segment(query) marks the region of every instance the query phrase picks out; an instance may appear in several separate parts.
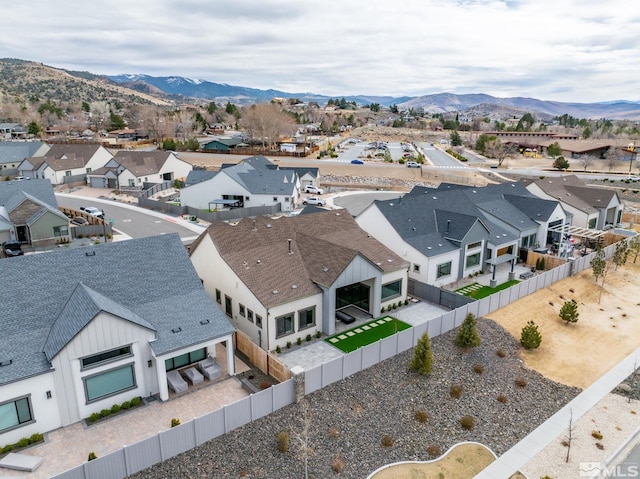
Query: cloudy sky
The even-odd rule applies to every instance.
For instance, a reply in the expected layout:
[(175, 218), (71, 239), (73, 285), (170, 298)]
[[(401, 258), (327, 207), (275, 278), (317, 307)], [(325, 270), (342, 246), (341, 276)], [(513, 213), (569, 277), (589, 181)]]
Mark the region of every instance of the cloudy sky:
[(353, 0), (234, 0), (223, 2), (200, 0), (33, 0), (3, 4), (0, 56), (41, 62), (56, 67), (102, 74), (142, 73), (155, 76), (175, 75), (249, 87), (340, 96), (360, 94), (410, 96), (439, 93), (485, 93), (500, 97), (521, 96), (568, 102), (588, 102), (621, 100), (640, 101), (640, 6), (631, 0)]

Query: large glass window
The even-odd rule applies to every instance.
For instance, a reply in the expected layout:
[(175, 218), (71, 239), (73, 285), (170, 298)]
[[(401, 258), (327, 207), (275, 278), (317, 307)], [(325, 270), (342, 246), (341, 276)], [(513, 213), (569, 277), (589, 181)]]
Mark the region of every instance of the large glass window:
[(309, 308), (298, 311), (299, 325), (298, 329), (301, 330), (315, 325), (315, 306)]
[(276, 337), (284, 336), (293, 333), (293, 313), (289, 313), (287, 314), (276, 318)]
[(466, 261), (466, 268), (470, 268), (476, 266), (480, 263), (480, 259), (481, 255), (480, 253), (478, 253), (471, 255), (467, 256)]
[(449, 262), (447, 263), (441, 264), (437, 266), (437, 278), (443, 277), (451, 274), (451, 268), (452, 264), (453, 263)]
[(165, 367), (166, 371), (168, 371), (181, 368), (190, 364), (192, 364), (202, 360), (206, 358), (207, 352), (206, 347), (198, 350), (193, 351), (165, 360)]
[(87, 357), (81, 359), (82, 369), (87, 368), (103, 364), (107, 362), (113, 362), (132, 355), (131, 345), (124, 347), (104, 352), (94, 355)]
[(221, 298), (221, 291), (218, 289), (215, 290), (215, 295), (216, 301), (219, 305), (220, 304), (222, 303)]
[(382, 285), (381, 301), (384, 302), (393, 298), (400, 296), (402, 291), (402, 280), (398, 280), (393, 282)]
[(87, 402), (95, 401), (136, 387), (134, 368), (133, 363), (125, 366), (114, 369), (88, 377), (84, 378), (85, 389)]
[(33, 420), (29, 398), (30, 397), (24, 397), (1, 404), (0, 405), (0, 432), (6, 431), (30, 422)]

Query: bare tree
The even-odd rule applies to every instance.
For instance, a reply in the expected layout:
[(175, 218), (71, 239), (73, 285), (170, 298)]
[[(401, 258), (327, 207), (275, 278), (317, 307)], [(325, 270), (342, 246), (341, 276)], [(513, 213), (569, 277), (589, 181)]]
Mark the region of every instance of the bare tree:
[(609, 172), (614, 168), (621, 162), (623, 157), (621, 151), (612, 146), (607, 151), (605, 154), (605, 159), (606, 159)]
[(291, 135), (296, 131), (296, 126), (292, 116), (282, 110), (280, 106), (270, 103), (255, 104), (245, 110), (242, 116), (241, 123), (250, 139), (260, 142), (263, 147), (271, 147), (275, 145), (280, 137), (284, 135)]
[(592, 155), (585, 154), (580, 156), (578, 160), (580, 165), (584, 168), (582, 170), (586, 172), (588, 167), (592, 165), (595, 159)]
[(293, 438), (297, 445), (297, 456), (304, 462), (304, 475), (305, 479), (308, 479), (308, 461), (313, 452), (310, 446), (310, 428), (312, 423), (312, 419), (309, 408), (309, 405), (307, 401), (303, 400), (300, 404), (301, 408), (300, 421), (300, 429), (293, 433)]
[(572, 436), (573, 430), (572, 409), (570, 409), (570, 413), (568, 431), (567, 439), (565, 440), (563, 444), (567, 447), (567, 453), (566, 457), (565, 462), (569, 463), (569, 460), (571, 445), (573, 437)]
[(485, 143), (485, 155), (498, 160), (498, 166), (501, 166), (506, 158), (508, 153), (508, 150), (497, 137), (494, 139), (490, 140)]

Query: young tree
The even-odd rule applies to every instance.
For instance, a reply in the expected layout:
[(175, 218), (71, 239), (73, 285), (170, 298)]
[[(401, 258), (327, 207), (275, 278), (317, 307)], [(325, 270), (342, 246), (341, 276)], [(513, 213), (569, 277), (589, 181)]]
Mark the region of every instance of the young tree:
[(541, 343), (542, 337), (538, 330), (538, 326), (533, 321), (529, 321), (523, 328), (521, 332), (521, 336), (520, 341), (521, 345), (526, 349), (535, 349), (539, 347)]
[(585, 172), (587, 171), (588, 167), (592, 165), (594, 161), (594, 157), (590, 155), (586, 154), (585, 155), (581, 155), (579, 158), (579, 162)]
[(556, 157), (552, 165), (555, 169), (559, 170), (563, 170), (568, 168), (571, 164), (562, 156)]
[(452, 146), (461, 146), (462, 144), (462, 139), (458, 131), (455, 130), (451, 132), (450, 137), (450, 141)]
[(562, 150), (557, 141), (554, 143), (548, 146), (547, 151), (549, 156), (551, 156), (555, 158), (560, 157), (562, 154)]
[(409, 367), (420, 374), (430, 374), (432, 371), (432, 353), (430, 339), (428, 333), (425, 332), (418, 341), (415, 348), (413, 357)]
[(473, 348), (479, 346), (481, 343), (481, 339), (477, 331), (476, 324), (476, 318), (472, 313), (468, 313), (459, 330), (455, 340), (455, 344), (463, 348)]
[(637, 259), (640, 254), (640, 236), (637, 235), (631, 238), (629, 245), (629, 253), (633, 252), (634, 256), (633, 261), (635, 264)]
[(571, 301), (566, 301), (561, 308), (559, 315), (561, 319), (567, 323), (575, 323), (578, 321), (579, 315), (577, 302), (573, 299), (569, 300)]
[(606, 262), (604, 250), (599, 246), (596, 254), (590, 263), (595, 280), (597, 282), (600, 276), (604, 273), (606, 266)]
[(605, 158), (609, 169), (609, 172), (621, 162), (623, 158), (621, 151), (614, 147), (610, 147), (605, 154)]
[(619, 266), (624, 265), (627, 260), (629, 252), (629, 247), (626, 241), (621, 241), (616, 244), (616, 246), (612, 260), (615, 266), (616, 271)]
[(295, 124), (292, 116), (283, 111), (278, 105), (271, 103), (263, 103), (253, 105), (245, 109), (242, 118), (242, 125), (245, 129), (248, 135), (253, 141), (262, 143), (263, 147), (274, 147), (281, 135), (292, 135), (295, 131)]

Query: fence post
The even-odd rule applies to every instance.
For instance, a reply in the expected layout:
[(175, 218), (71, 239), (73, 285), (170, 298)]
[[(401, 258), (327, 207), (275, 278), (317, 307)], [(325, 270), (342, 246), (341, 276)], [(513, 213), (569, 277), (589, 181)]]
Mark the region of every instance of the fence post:
[(290, 369), (292, 375), (294, 391), (294, 402), (297, 403), (301, 401), (305, 396), (305, 376), (304, 369), (300, 366), (295, 366)]

